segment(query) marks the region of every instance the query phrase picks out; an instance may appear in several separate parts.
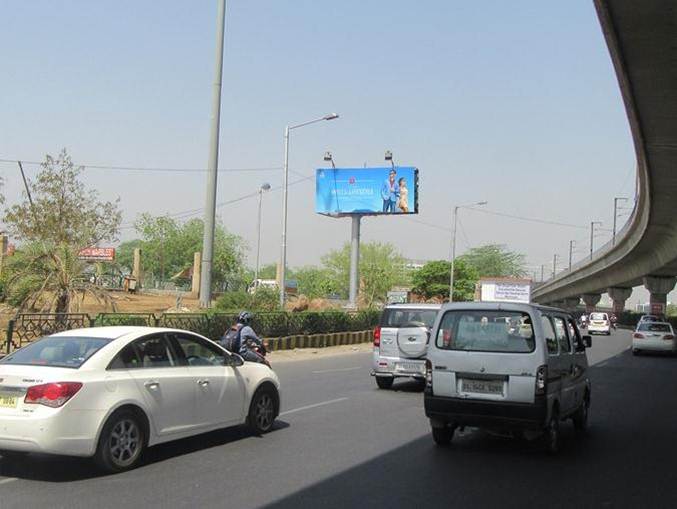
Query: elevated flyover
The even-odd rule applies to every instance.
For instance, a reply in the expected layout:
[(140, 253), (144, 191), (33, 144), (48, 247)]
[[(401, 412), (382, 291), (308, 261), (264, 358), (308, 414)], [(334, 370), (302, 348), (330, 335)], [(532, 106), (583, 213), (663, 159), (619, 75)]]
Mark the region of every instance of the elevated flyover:
[(537, 302), (571, 306), (582, 298), (588, 307), (594, 307), (602, 293), (608, 291), (617, 310), (622, 310), (632, 287), (644, 284), (650, 292), (653, 312), (664, 312), (667, 293), (673, 289), (677, 272), (677, 5), (674, 0), (594, 0), (595, 5), (617, 77), (631, 128), (637, 162), (637, 196), (634, 209), (625, 227), (619, 232), (614, 243), (609, 243), (593, 254), (592, 258), (581, 262), (535, 289), (532, 298)]

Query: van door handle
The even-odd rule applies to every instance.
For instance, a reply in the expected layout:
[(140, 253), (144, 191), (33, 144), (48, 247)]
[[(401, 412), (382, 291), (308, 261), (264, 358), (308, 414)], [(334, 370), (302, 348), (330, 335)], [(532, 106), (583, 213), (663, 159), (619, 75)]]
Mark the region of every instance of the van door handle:
[(202, 387), (207, 387), (209, 384), (210, 383), (209, 380), (205, 379), (201, 379), (197, 381), (197, 384)]
[(151, 390), (155, 390), (158, 389), (160, 385), (159, 381), (153, 380), (149, 381), (146, 381), (144, 384), (145, 387)]

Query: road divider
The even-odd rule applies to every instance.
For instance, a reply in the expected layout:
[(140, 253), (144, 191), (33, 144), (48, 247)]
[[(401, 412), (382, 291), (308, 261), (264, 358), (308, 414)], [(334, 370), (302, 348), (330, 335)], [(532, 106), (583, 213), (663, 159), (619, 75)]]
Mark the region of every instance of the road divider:
[(364, 331), (303, 335), (294, 335), (282, 337), (270, 338), (266, 338), (268, 342), (268, 349), (271, 351), (286, 350), (292, 350), (298, 348), (322, 348), (334, 346), (367, 343), (372, 341), (372, 330)]

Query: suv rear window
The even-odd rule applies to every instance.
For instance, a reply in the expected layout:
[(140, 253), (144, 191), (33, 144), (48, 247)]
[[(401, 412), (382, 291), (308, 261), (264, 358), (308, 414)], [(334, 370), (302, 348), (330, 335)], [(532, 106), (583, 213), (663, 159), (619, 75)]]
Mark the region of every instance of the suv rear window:
[(385, 308), (382, 315), (380, 326), (394, 328), (406, 327), (425, 326), (429, 328), (433, 326), (438, 310), (434, 309), (416, 309), (408, 308), (404, 309), (392, 308)]
[(53, 367), (78, 368), (101, 348), (112, 340), (105, 338), (71, 337), (53, 337), (47, 336), (30, 344), (0, 360), (0, 364), (48, 366)]
[(535, 341), (531, 317), (526, 313), (521, 312), (472, 310), (447, 311), (442, 319), (436, 340), (437, 348), (452, 350), (485, 352), (531, 353), (535, 348)]

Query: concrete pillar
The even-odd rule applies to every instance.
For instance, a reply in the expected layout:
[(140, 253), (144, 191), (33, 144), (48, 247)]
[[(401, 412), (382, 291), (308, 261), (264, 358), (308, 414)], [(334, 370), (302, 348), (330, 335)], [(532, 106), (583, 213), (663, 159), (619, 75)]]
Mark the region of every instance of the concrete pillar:
[(665, 277), (661, 276), (646, 276), (644, 279), (644, 286), (650, 293), (650, 300), (651, 314), (662, 315), (666, 315), (667, 294), (674, 288), (677, 278), (670, 276)]
[(135, 248), (133, 255), (133, 264), (132, 275), (136, 280), (136, 288), (137, 290), (141, 288), (142, 269), (141, 252), (141, 248)]
[(5, 258), (7, 254), (8, 242), (8, 237), (5, 235), (0, 235), (0, 274), (2, 274), (2, 271)]
[(587, 313), (593, 312), (595, 311), (595, 307), (599, 302), (601, 298), (601, 294), (595, 294), (589, 293), (581, 295), (584, 303), (585, 303)]
[(194, 255), (193, 269), (192, 274), (191, 293), (195, 295), (199, 295), (200, 284), (201, 268), (201, 252), (195, 252)]
[(565, 299), (564, 298), (563, 304), (564, 308), (570, 311), (575, 311), (578, 306), (580, 302), (580, 297), (570, 297)]
[(632, 292), (632, 288), (616, 287), (610, 287), (607, 291), (613, 303), (613, 310), (614, 314), (619, 315), (624, 311), (625, 307), (625, 303), (627, 299), (631, 296)]

